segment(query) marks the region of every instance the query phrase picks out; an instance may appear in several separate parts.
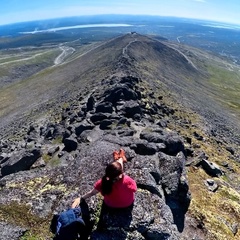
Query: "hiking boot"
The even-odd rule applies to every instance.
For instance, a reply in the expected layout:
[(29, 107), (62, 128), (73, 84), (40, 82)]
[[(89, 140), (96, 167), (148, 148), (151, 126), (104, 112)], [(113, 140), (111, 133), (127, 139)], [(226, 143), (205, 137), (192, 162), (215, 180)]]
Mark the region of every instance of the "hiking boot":
[(114, 160), (118, 160), (120, 158), (119, 153), (118, 151), (114, 151), (113, 154), (113, 156)]
[(127, 162), (126, 156), (125, 155), (125, 151), (122, 149), (120, 149), (119, 152), (119, 157), (123, 159), (123, 162)]

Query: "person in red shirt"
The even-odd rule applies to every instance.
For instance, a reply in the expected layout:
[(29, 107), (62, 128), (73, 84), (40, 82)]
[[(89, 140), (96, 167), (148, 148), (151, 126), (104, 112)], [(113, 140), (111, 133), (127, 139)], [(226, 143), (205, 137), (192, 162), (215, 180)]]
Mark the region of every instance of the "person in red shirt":
[(137, 188), (136, 182), (130, 177), (123, 173), (123, 164), (127, 161), (124, 150), (121, 148), (119, 152), (116, 151), (113, 153), (114, 161), (107, 166), (105, 170), (105, 175), (94, 184), (94, 188), (80, 198), (75, 199), (72, 205), (73, 208), (79, 205), (81, 199), (84, 200), (98, 193), (99, 192), (103, 195), (104, 199), (104, 204), (111, 208), (126, 208), (132, 205), (134, 201), (134, 193), (136, 192)]

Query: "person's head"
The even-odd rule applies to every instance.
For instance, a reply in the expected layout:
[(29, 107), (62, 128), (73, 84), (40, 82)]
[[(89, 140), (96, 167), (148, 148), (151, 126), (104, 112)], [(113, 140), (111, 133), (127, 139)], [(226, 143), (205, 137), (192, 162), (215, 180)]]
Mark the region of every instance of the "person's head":
[(112, 187), (113, 183), (120, 179), (123, 173), (123, 169), (121, 164), (119, 162), (115, 161), (109, 164), (108, 164), (105, 170), (105, 174), (102, 179), (102, 194), (105, 195), (110, 194), (112, 190)]

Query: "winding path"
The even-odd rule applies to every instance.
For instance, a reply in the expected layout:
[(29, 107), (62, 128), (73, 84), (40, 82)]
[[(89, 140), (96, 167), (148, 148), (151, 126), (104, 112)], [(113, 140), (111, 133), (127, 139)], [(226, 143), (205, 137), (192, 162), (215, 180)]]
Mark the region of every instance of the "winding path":
[(35, 58), (46, 53), (52, 51), (50, 50), (43, 52), (35, 54), (35, 55), (28, 57), (14, 60), (8, 61), (1, 63), (0, 62), (0, 66), (5, 65), (10, 63), (14, 63), (24, 61), (30, 60)]
[(54, 63), (54, 65), (58, 65), (62, 63), (66, 57), (70, 55), (74, 52), (75, 52), (75, 49), (71, 47), (65, 46), (59, 46), (59, 47), (62, 51), (62, 52), (59, 56), (55, 58)]
[(123, 48), (122, 53), (124, 56), (128, 56), (127, 51), (128, 47), (133, 43), (137, 41), (136, 37), (134, 40), (129, 42), (126, 46), (126, 47)]

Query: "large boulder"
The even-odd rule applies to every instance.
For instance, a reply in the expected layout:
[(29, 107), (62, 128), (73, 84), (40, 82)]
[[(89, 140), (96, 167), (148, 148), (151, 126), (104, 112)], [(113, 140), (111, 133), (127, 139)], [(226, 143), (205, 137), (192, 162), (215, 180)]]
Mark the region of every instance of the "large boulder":
[(159, 166), (161, 177), (161, 182), (163, 190), (165, 194), (166, 202), (171, 209), (173, 214), (175, 224), (177, 225), (179, 231), (182, 231), (184, 227), (184, 216), (190, 204), (191, 199), (191, 195), (189, 189), (185, 168), (185, 162), (186, 160), (184, 154), (181, 152), (175, 156), (171, 156), (160, 152), (158, 156), (159, 156)]
[(176, 157), (174, 156), (167, 155), (161, 152), (157, 155), (159, 156), (159, 167), (161, 178), (161, 183), (163, 187), (165, 194), (168, 198), (175, 199), (181, 202), (183, 201), (184, 194), (186, 199), (188, 192), (188, 186), (186, 186), (186, 188), (184, 192), (182, 192), (183, 190), (182, 186), (185, 186), (187, 183), (186, 179), (185, 162), (186, 161), (184, 156), (183, 153), (179, 153)]
[(118, 240), (131, 239), (165, 239), (178, 240), (180, 236), (176, 227), (173, 223), (173, 217), (170, 209), (159, 196), (156, 195), (144, 190), (136, 192), (136, 198), (134, 203), (133, 208), (129, 208), (124, 210), (118, 211), (109, 211), (106, 209), (102, 209), (99, 222), (99, 228), (91, 234), (91, 239), (95, 240), (100, 239), (114, 239)]
[(36, 149), (25, 151), (27, 150), (21, 150), (23, 151), (14, 154), (5, 162), (2, 164), (1, 169), (1, 173), (2, 177), (7, 175), (21, 171), (29, 170), (34, 163), (40, 158), (42, 154), (41, 150), (36, 148)]
[(81, 123), (77, 124), (75, 124), (75, 134), (78, 136), (83, 132), (87, 130), (92, 130), (94, 127), (95, 126), (86, 121), (82, 121)]
[(106, 114), (108, 113), (97, 113), (93, 114), (90, 118), (90, 120), (93, 122), (91, 123), (98, 124), (103, 120), (108, 119), (109, 115)]
[(64, 142), (64, 150), (68, 152), (75, 151), (77, 149), (78, 145), (77, 139), (73, 136), (69, 136), (71, 137), (65, 138), (63, 144)]
[(87, 101), (86, 106), (86, 111), (90, 111), (94, 109), (95, 104), (95, 100), (93, 96), (90, 96)]
[(113, 111), (113, 107), (111, 102), (103, 102), (99, 103), (96, 107), (96, 113), (100, 112), (107, 113), (112, 113)]
[(104, 94), (105, 96), (104, 101), (110, 102), (114, 105), (116, 105), (116, 103), (122, 100), (128, 101), (131, 100), (136, 100), (139, 98), (138, 94), (127, 85), (125, 84), (111, 88), (113, 89), (111, 89), (107, 90)]
[(223, 172), (217, 164), (209, 161), (205, 159), (203, 159), (199, 162), (198, 166), (199, 164), (206, 172), (208, 174), (213, 177), (218, 177), (224, 174), (223, 173)]
[(174, 132), (170, 132), (163, 130), (160, 128), (154, 129), (156, 128), (152, 128), (144, 131), (140, 134), (140, 138), (143, 139), (147, 140), (149, 142), (159, 143), (163, 143), (165, 144), (165, 148), (161, 151), (169, 155), (175, 155), (179, 152), (185, 152), (183, 140), (181, 137)]
[(140, 117), (142, 114), (142, 110), (138, 102), (132, 100), (130, 101), (126, 101), (123, 107), (124, 116), (128, 118), (134, 118), (137, 113)]

